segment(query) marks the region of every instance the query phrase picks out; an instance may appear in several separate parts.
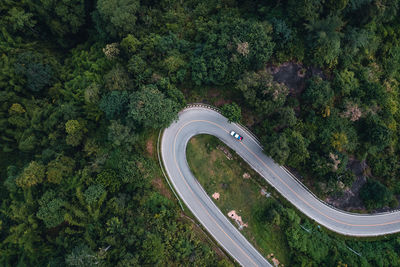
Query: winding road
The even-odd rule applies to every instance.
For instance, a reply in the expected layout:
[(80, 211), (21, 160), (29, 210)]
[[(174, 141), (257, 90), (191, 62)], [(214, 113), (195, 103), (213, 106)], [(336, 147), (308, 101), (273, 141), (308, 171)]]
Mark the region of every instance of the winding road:
[[(239, 125), (229, 122), (219, 113), (206, 107), (194, 106), (185, 109), (179, 113), (179, 119), (164, 130), (161, 142), (161, 154), (164, 167), (175, 189), (185, 204), (220, 245), (238, 262), (243, 266), (271, 266), (268, 262), (246, 239), (231, 223), (213, 202), (198, 182), (191, 172), (186, 159), (186, 149), (188, 141), (194, 136), (200, 134), (209, 134), (217, 137), (236, 152), (242, 158), (270, 184), (299, 210), (313, 220), (331, 230), (344, 235), (357, 236), (375, 236), (393, 233), (400, 231), (400, 212), (384, 213), (368, 215), (349, 213), (334, 208), (321, 201), (310, 192), (296, 179), (282, 167), (265, 155), (257, 140), (249, 133)], [(228, 134), (232, 129), (244, 137), (241, 143)]]

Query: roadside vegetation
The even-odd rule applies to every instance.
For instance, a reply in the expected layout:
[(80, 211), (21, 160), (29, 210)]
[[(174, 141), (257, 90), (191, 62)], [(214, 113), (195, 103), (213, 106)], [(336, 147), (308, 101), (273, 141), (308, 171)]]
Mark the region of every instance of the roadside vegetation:
[[(376, 240), (351, 238), (342, 237), (320, 228), (319, 226), (301, 214), (268, 185), (266, 181), (252, 170), (242, 159), (215, 137), (208, 135), (198, 135), (190, 140), (187, 149), (187, 159), (192, 172), (215, 203), (227, 217), (230, 211), (235, 210), (247, 226), (240, 228), (238, 223), (231, 219), (231, 221), (265, 257), (275, 258), (285, 266), (400, 266), (400, 257), (397, 252), (400, 245), (398, 234)], [(220, 194), (218, 200), (211, 196), (216, 192)]]
[[(291, 0), (269, 1), (237, 0), (170, 0), (150, 1), (128, 0), (0, 0), (0, 265), (13, 266), (210, 266), (227, 265), (226, 260), (217, 257), (212, 249), (191, 231), (192, 227), (181, 218), (179, 206), (168, 197), (168, 189), (162, 187), (162, 176), (148, 140), (177, 118), (178, 111), (191, 101), (216, 104), (233, 121), (241, 120), (260, 138), (268, 154), (278, 162), (293, 168), (312, 190), (341, 207), (366, 212), (397, 207), (400, 187), (399, 105), (400, 29), (399, 2), (391, 0)], [(323, 257), (313, 256), (318, 241), (300, 243), (306, 232), (296, 227), (298, 216), (280, 215), (282, 231), (267, 239), (279, 243), (284, 231), (287, 243), (271, 245), (260, 240), (260, 247), (274, 248), (283, 262), (334, 265), (339, 254), (350, 264), (346, 250), (323, 250)], [(366, 243), (365, 253), (388, 246), (384, 263), (396, 264), (397, 256), (390, 254), (396, 244), (391, 242)], [(283, 253), (288, 246), (295, 249), (289, 261)], [(327, 251), (332, 254), (332, 261), (324, 260)], [(297, 67), (292, 75), (287, 69)]]

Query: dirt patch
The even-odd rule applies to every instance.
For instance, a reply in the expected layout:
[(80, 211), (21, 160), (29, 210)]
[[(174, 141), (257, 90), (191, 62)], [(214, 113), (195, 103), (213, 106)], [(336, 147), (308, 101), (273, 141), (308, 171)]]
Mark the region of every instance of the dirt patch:
[(152, 138), (151, 138), (147, 141), (146, 145), (146, 149), (149, 155), (153, 157), (154, 153), (154, 147)]
[[(220, 90), (216, 88), (211, 88), (207, 93), (207, 99), (211, 101), (213, 105), (219, 107), (225, 105), (223, 104), (228, 104), (232, 103), (232, 100), (226, 97), (222, 96), (221, 97), (221, 92)], [(205, 102), (207, 102), (206, 100)]]
[(210, 154), (210, 159), (213, 164), (217, 159), (217, 153), (214, 152), (216, 151), (212, 151)]
[(198, 142), (197, 142), (196, 138), (192, 138), (191, 140), (190, 138), (190, 143), (194, 145), (197, 145)]
[(305, 88), (305, 80), (313, 76), (319, 76), (324, 79), (326, 78), (322, 70), (318, 68), (314, 67), (306, 67), (300, 63), (292, 62), (286, 62), (277, 66), (271, 64), (267, 65), (267, 70), (273, 75), (274, 81), (285, 84), (289, 89), (291, 95), (295, 96), (299, 96)]
[(306, 70), (303, 65), (297, 63), (291, 62), (286, 62), (278, 66), (272, 65), (267, 65), (267, 69), (273, 76), (275, 81), (280, 83), (284, 83), (290, 90), (290, 94), (294, 95), (298, 95), (304, 90), (305, 86), (305, 74)]
[(164, 184), (161, 178), (156, 178), (151, 181), (151, 182), (154, 187), (163, 195), (169, 199), (172, 199), (171, 193), (168, 189)]
[(284, 265), (280, 263), (278, 259), (275, 257), (273, 253), (271, 253), (267, 255), (267, 258), (272, 260), (270, 261), (272, 261), (274, 266), (276, 267), (280, 266), (278, 267), (283, 267)]
[(221, 195), (217, 192), (215, 192), (212, 196), (214, 199), (219, 200), (220, 196)]
[(244, 227), (248, 227), (248, 224), (247, 223), (243, 223), (241, 216), (238, 216), (235, 210), (233, 210), (228, 213), (228, 217), (236, 221), (236, 222), (239, 226), (239, 229), (242, 229)]
[(232, 160), (233, 159), (232, 155), (226, 147), (219, 145), (218, 144), (217, 149), (218, 149), (222, 151), (225, 155), (228, 160)]
[(224, 98), (220, 98), (216, 100), (214, 104), (215, 106), (220, 107), (226, 104), (231, 104), (232, 102), (232, 100), (228, 100)]
[(347, 166), (356, 175), (356, 179), (352, 184), (351, 188), (345, 188), (342, 195), (339, 197), (327, 197), (326, 202), (338, 208), (349, 211), (364, 210), (365, 208), (361, 200), (358, 195), (361, 188), (366, 182), (366, 170), (368, 166), (365, 161), (359, 161), (351, 157)]
[(250, 174), (245, 172), (242, 176), (244, 179), (248, 179), (251, 178)]

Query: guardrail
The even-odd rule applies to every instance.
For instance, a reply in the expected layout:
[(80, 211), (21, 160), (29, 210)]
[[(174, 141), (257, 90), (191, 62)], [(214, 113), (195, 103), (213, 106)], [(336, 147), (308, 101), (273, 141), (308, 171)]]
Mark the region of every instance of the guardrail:
[[(307, 191), (315, 198), (323, 204), (332, 208), (340, 212), (350, 214), (350, 215), (365, 216), (384, 214), (387, 214), (395, 212), (400, 212), (400, 209), (399, 209), (383, 212), (368, 214), (356, 213), (343, 210), (336, 207), (329, 203), (328, 203), (321, 199), (317, 196), (307, 187), (293, 174), (284, 166), (279, 166), (301, 186)], [(218, 108), (208, 104), (202, 103), (190, 103), (180, 112), (182, 112), (187, 109), (192, 108), (200, 107), (201, 108), (207, 108), (222, 114), (220, 110)], [(245, 126), (240, 123), (235, 123), (244, 130), (247, 134), (251, 136), (261, 149), (264, 150), (264, 149), (259, 139)]]
[[(200, 103), (191, 103), (186, 106), (185, 109), (195, 107), (202, 107), (210, 109), (215, 111), (221, 114), (223, 113), (218, 109), (218, 108), (208, 104)], [(251, 136), (256, 140), (258, 145), (262, 148), (260, 140), (245, 126), (239, 122), (238, 122), (234, 124), (236, 124), (242, 128), (247, 134)]]

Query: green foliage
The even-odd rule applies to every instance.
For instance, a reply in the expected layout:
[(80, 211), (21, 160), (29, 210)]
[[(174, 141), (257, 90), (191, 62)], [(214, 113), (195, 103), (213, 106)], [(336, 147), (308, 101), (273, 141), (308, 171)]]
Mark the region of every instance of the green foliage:
[(124, 38), (123, 38), (120, 44), (122, 48), (128, 55), (132, 54), (136, 52), (141, 43), (140, 42), (134, 35), (130, 34), (129, 34)]
[(140, 91), (133, 93), (130, 98), (128, 117), (131, 125), (140, 125), (144, 127), (150, 127), (154, 129), (167, 126), (176, 118), (178, 112), (176, 103), (169, 99), (165, 98), (164, 94), (157, 89), (153, 86), (143, 87)]
[(377, 152), (381, 151), (385, 148), (390, 144), (391, 136), (391, 131), (387, 127), (380, 119), (378, 116), (370, 115), (361, 121), (360, 127), (363, 131), (362, 136), (367, 143), (369, 151), (374, 154), (376, 150)]
[(96, 178), (96, 182), (104, 186), (109, 191), (113, 193), (119, 190), (122, 184), (121, 183), (121, 179), (117, 173), (113, 170), (109, 169), (106, 169), (102, 171), (102, 172), (98, 174)]
[[(388, 205), (394, 208), (400, 189), (399, 144), (399, 38), (398, 1), (346, 0), (309, 0), (268, 2), (202, 1), (73, 0), (51, 1), (47, 0), (25, 1), (8, 0), (0, 2), (0, 161), (2, 178), (0, 216), (0, 266), (55, 266), (72, 265), (131, 266), (154, 265), (181, 266), (219, 266), (215, 253), (199, 239), (179, 216), (176, 205), (153, 190), (154, 180), (159, 176), (157, 162), (145, 150), (149, 137), (156, 136), (153, 129), (168, 126), (187, 101), (214, 101), (214, 91), (239, 105), (226, 106), (231, 121), (240, 120), (240, 107), (246, 121), (261, 139), (267, 153), (280, 163), (294, 167), (310, 184), (327, 183), (325, 195), (338, 191), (336, 182), (341, 181), (350, 187), (355, 177), (347, 163), (350, 159), (365, 160), (370, 169), (369, 181), (379, 180), (386, 186), (372, 185), (363, 191), (381, 198), (368, 207), (373, 209)], [(291, 210), (271, 204), (266, 219), (286, 236), (282, 242), (291, 265), (316, 266), (399, 266), (397, 237), (372, 242), (344, 240), (328, 236)], [(275, 81), (278, 77), (266, 70), (286, 62), (298, 62), (308, 81), (303, 88), (303, 77), (286, 86)], [(362, 253), (363, 257), (356, 256), (348, 250), (347, 245)], [(285, 70), (277, 75), (285, 78)], [(310, 229), (312, 235), (298, 225)], [(209, 84), (211, 89), (198, 87)]]
[(136, 32), (135, 31), (135, 25), (137, 18), (136, 14), (140, 6), (140, 2), (136, 0), (114, 0), (110, 1), (106, 0), (99, 0), (97, 3), (97, 10), (103, 22), (102, 26), (105, 28), (101, 29), (105, 31), (109, 34), (114, 37)]
[(206, 25), (198, 34), (198, 39), (202, 40), (203, 44), (198, 44), (191, 59), (191, 64), (192, 80), (196, 85), (207, 84), (224, 84), (235, 80), (243, 68), (255, 70), (261, 68), (271, 56), (274, 46), (270, 36), (271, 28), (269, 24), (248, 20), (239, 19), (226, 15), (213, 23)]
[(65, 212), (63, 208), (64, 201), (56, 196), (55, 192), (51, 190), (47, 190), (43, 195), (39, 201), (40, 206), (36, 216), (44, 222), (47, 228), (55, 227), (60, 224), (64, 221), (64, 216)]
[(127, 151), (132, 151), (133, 147), (138, 140), (138, 136), (133, 132), (132, 132), (131, 128), (126, 126), (122, 124), (118, 121), (112, 120), (111, 123), (108, 128), (108, 139), (112, 144), (115, 148), (123, 148), (129, 150)]
[(359, 87), (359, 82), (357, 78), (355, 78), (355, 73), (346, 69), (344, 70), (336, 73), (335, 76), (333, 83), (334, 88), (336, 93), (342, 96), (348, 96), (353, 92)]
[(66, 141), (66, 143), (72, 146), (78, 146), (81, 142), (86, 131), (86, 130), (83, 123), (78, 121), (79, 120), (68, 120), (65, 124), (65, 130), (67, 134)]
[(293, 34), (291, 28), (289, 28), (289, 27), (284, 20), (273, 18), (271, 21), (273, 25), (273, 38), (275, 42), (278, 46), (281, 46), (288, 42), (293, 38)]
[[(64, 38), (66, 35), (78, 33), (81, 27), (85, 22), (85, 4), (83, 0), (74, 0), (52, 1), (40, 0), (38, 4), (35, 7), (39, 15), (44, 19), (52, 34), (60, 38)], [(59, 39), (61, 45), (63, 39)]]
[(116, 119), (120, 117), (126, 112), (129, 99), (128, 97), (128, 93), (125, 91), (120, 92), (118, 91), (113, 91), (104, 96), (101, 100), (99, 104), (100, 109), (105, 113), (107, 119), (111, 120)]
[(308, 141), (301, 133), (294, 131), (292, 131), (288, 136), (288, 146), (290, 150), (290, 152), (287, 160), (287, 164), (294, 167), (301, 167), (306, 161), (309, 157), (309, 153), (307, 148), (308, 146)]
[(106, 192), (103, 186), (99, 184), (97, 185), (93, 185), (88, 188), (84, 193), (85, 202), (90, 205), (91, 205), (98, 202), (100, 198), (102, 198), (103, 195), (107, 193)]
[(63, 179), (68, 178), (73, 174), (75, 166), (75, 162), (72, 158), (62, 155), (58, 155), (57, 158), (53, 160), (48, 163), (46, 172), (47, 180), (48, 182), (57, 184), (62, 183)]
[(392, 199), (393, 196), (386, 186), (377, 181), (372, 180), (368, 180), (363, 186), (360, 191), (360, 197), (368, 209), (375, 209), (387, 206)]
[(15, 183), (20, 187), (24, 188), (28, 188), (34, 186), (43, 182), (45, 175), (45, 169), (44, 165), (38, 162), (34, 161), (33, 161), (29, 163), (29, 165), (25, 167), (20, 175), (16, 178)]
[(113, 91), (117, 90), (121, 91), (123, 90), (127, 90), (131, 88), (131, 83), (130, 79), (128, 75), (125, 71), (120, 65), (117, 65), (111, 69), (105, 76), (105, 86), (108, 90)]
[(53, 70), (51, 66), (43, 63), (42, 55), (28, 51), (30, 52), (25, 52), (19, 55), (15, 68), (16, 69), (16, 73), (21, 75), (26, 78), (26, 87), (34, 92), (40, 91), (44, 88), (51, 85), (53, 81)]
[(100, 263), (99, 258), (87, 245), (82, 244), (80, 245), (75, 247), (70, 254), (66, 255), (65, 259), (65, 263), (69, 266), (75, 266), (79, 267), (90, 266), (96, 266)]
[(266, 137), (265, 138), (266, 141), (262, 141), (265, 148), (267, 154), (275, 160), (278, 164), (283, 165), (285, 164), (289, 156), (290, 152), (290, 150), (286, 136), (283, 134), (279, 135), (275, 134), (274, 135)]
[(222, 115), (226, 117), (227, 118), (229, 122), (240, 122), (242, 117), (241, 112), (241, 108), (234, 102), (230, 104), (225, 104), (221, 109)]
[(311, 23), (306, 25), (306, 28), (312, 33), (310, 42), (313, 53), (313, 63), (317, 64), (321, 66), (325, 64), (329, 66), (333, 66), (337, 63), (337, 59), (340, 53), (340, 49), (341, 43), (340, 39), (342, 35), (339, 31), (343, 25), (343, 23), (340, 18), (336, 16), (332, 16), (322, 20), (317, 20), (311, 21)]
[(245, 99), (248, 104), (252, 107), (259, 113), (268, 116), (272, 114), (280, 107), (285, 103), (288, 92), (288, 88), (281, 84), (274, 82), (271, 74), (264, 70), (257, 72), (249, 72), (245, 73), (241, 79), (237, 83), (236, 88), (242, 92)]
[(314, 109), (322, 112), (323, 108), (324, 109), (332, 103), (332, 99), (334, 95), (329, 82), (323, 80), (319, 77), (314, 77), (308, 81), (307, 87), (305, 91), (302, 96), (304, 101)]

